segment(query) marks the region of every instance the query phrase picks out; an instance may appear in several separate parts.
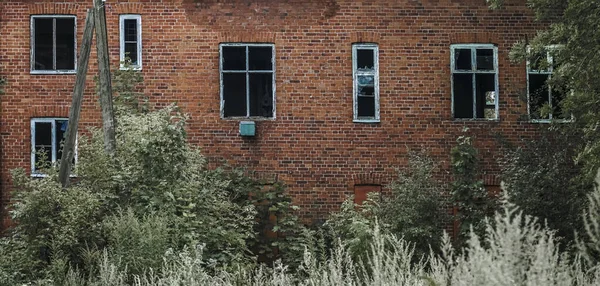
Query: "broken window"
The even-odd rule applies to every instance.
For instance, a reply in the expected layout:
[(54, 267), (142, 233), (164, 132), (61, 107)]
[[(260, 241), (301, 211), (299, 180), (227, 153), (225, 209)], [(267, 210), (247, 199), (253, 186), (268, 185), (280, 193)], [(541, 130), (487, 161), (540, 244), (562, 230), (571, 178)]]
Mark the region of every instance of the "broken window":
[(40, 170), (46, 168), (50, 167), (62, 157), (62, 149), (64, 138), (68, 125), (68, 120), (65, 118), (35, 118), (31, 120), (31, 171), (32, 175), (41, 175)]
[(354, 44), (352, 48), (353, 56), (353, 80), (354, 84), (353, 105), (354, 121), (361, 122), (379, 122), (379, 89), (378, 58), (378, 46), (375, 44)]
[(453, 113), (454, 118), (474, 118), (497, 119), (498, 115), (498, 79), (497, 56), (497, 49), (494, 45), (488, 44), (464, 44), (451, 46), (452, 93)]
[(231, 44), (220, 44), (221, 84), (221, 114), (223, 118), (244, 118), (255, 117), (274, 118), (275, 83), (274, 62), (274, 45), (270, 44), (247, 44), (229, 43)]
[(557, 49), (553, 47), (548, 47), (543, 49), (535, 51), (528, 49), (529, 55), (529, 59), (527, 62), (527, 78), (528, 84), (527, 88), (528, 98), (528, 110), (530, 119), (538, 121), (548, 121), (554, 119), (565, 119), (570, 116), (565, 116), (561, 110), (560, 103), (565, 96), (565, 88), (556, 85), (550, 84), (556, 63), (554, 62), (553, 52)]
[[(141, 51), (142, 47), (141, 28), (141, 15), (136, 15), (127, 14), (125, 15), (120, 15), (120, 61), (123, 62), (129, 58), (131, 66), (135, 69), (141, 69), (142, 60)], [(121, 68), (123, 68), (122, 64)]]
[(76, 60), (76, 17), (65, 15), (37, 15), (31, 17), (31, 45), (32, 49), (31, 56), (31, 72), (74, 72)]

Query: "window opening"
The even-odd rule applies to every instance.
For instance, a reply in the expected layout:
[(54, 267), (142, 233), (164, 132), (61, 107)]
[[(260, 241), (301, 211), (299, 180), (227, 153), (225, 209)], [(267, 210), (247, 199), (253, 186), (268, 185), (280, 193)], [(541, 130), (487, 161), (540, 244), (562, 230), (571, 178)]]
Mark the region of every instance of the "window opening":
[(76, 17), (64, 15), (41, 15), (39, 16), (31, 16), (31, 43), (32, 47), (31, 60), (31, 72), (55, 72), (62, 73), (75, 71), (76, 57)]
[(534, 52), (528, 48), (529, 56), (527, 63), (527, 79), (528, 111), (530, 118), (535, 121), (549, 121), (553, 119), (567, 119), (560, 108), (560, 103), (565, 96), (565, 88), (556, 88), (549, 84), (552, 79), (555, 67), (555, 61), (552, 53), (557, 49), (549, 47)]
[(473, 118), (498, 119), (498, 76), (497, 47), (490, 44), (479, 45), (473, 44), (468, 44), (464, 45), (451, 45), (451, 67), (452, 75), (451, 79), (452, 89), (452, 100), (453, 114), (454, 118)]
[[(125, 15), (120, 15), (120, 61), (124, 62), (128, 57), (131, 62), (132, 67), (135, 69), (141, 69), (142, 63), (142, 54), (141, 19), (141, 15), (132, 15), (129, 14)], [(122, 64), (120, 68), (124, 68)]]
[(375, 44), (355, 44), (352, 46), (353, 60), (353, 110), (355, 122), (379, 122), (379, 85), (378, 62), (378, 46)]
[(68, 125), (68, 119), (64, 118), (37, 118), (31, 120), (31, 171), (32, 175), (41, 175), (40, 169), (49, 167), (55, 164), (62, 156), (62, 149), (64, 138)]
[(270, 44), (241, 44), (231, 43), (231, 44), (220, 44), (221, 84), (221, 116), (224, 118), (247, 118), (251, 117), (264, 118), (274, 118), (275, 108), (275, 68), (274, 45)]

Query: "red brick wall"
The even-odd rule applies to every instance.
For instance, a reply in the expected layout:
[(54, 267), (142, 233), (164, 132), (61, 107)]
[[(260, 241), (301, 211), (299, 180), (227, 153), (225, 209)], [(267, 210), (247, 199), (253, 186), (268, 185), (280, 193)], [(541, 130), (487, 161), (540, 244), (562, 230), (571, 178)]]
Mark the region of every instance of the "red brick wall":
[[(540, 27), (533, 22), (531, 12), (514, 0), (504, 9), (490, 12), (484, 0), (374, 0), (367, 1), (305, 0), (280, 1), (274, 0), (123, 1), (107, 0), (107, 16), (112, 67), (118, 67), (119, 51), (118, 17), (120, 13), (142, 14), (144, 90), (154, 106), (163, 106), (175, 101), (191, 116), (188, 127), (190, 142), (201, 147), (213, 166), (226, 162), (236, 166), (244, 166), (284, 181), (306, 218), (324, 217), (353, 192), (355, 184), (387, 184), (394, 176), (394, 168), (406, 165), (408, 149), (426, 148), (441, 164), (439, 176), (447, 180), (449, 176), (449, 151), (464, 126), (474, 135), (484, 163), (482, 171), (489, 177), (498, 174), (498, 133), (513, 142), (534, 136), (537, 126), (522, 119), (527, 106), (519, 99), (526, 87), (525, 66), (509, 62), (508, 53), (513, 43), (535, 33)], [(7, 78), (6, 94), (0, 97), (1, 178), (3, 202), (6, 206), (11, 182), (8, 170), (15, 168), (30, 169), (30, 118), (37, 116), (67, 116), (75, 75), (30, 75), (30, 14), (77, 14), (78, 43), (81, 43), (86, 9), (92, 1), (6, 1), (0, 2), (0, 75)], [(276, 44), (276, 120), (257, 122), (257, 135), (253, 138), (241, 138), (238, 133), (238, 121), (221, 119), (219, 115), (219, 46), (220, 42), (268, 42)], [(450, 45), (456, 43), (493, 43), (499, 47), (499, 121), (458, 121), (451, 118)], [(376, 42), (379, 46), (379, 59), (381, 122), (376, 124), (352, 123), (352, 68), (351, 45), (356, 42)], [(99, 124), (99, 105), (93, 91), (93, 74), (97, 71), (95, 52), (93, 48), (80, 128)]]

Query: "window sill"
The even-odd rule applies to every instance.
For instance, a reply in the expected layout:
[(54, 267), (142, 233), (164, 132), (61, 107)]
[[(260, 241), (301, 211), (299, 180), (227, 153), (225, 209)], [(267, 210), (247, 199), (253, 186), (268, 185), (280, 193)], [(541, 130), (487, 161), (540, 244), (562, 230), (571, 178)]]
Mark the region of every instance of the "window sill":
[[(30, 177), (35, 178), (45, 178), (49, 176), (48, 174), (38, 173), (31, 173)], [(77, 175), (75, 174), (70, 174), (69, 178), (77, 178)]]
[(47, 75), (66, 74), (76, 74), (76, 70), (32, 70), (31, 69), (30, 74), (37, 75)]
[(495, 123), (500, 122), (500, 119), (498, 118), (493, 119), (479, 118), (453, 118), (453, 121), (458, 122), (475, 122), (480, 123), (484, 122)]
[(571, 123), (574, 121), (571, 119), (531, 119), (530, 118), (529, 123), (538, 124), (548, 124), (555, 123), (564, 124)]
[(380, 123), (380, 119), (354, 119), (353, 121), (354, 123), (358, 123), (373, 124)]
[(221, 117), (222, 120), (231, 121), (274, 121), (275, 119), (275, 117), (267, 118), (269, 117)]
[(120, 68), (119, 69), (123, 71), (125, 70), (129, 70), (140, 71), (142, 70), (142, 67), (140, 66), (129, 66), (131, 67), (120, 66)]

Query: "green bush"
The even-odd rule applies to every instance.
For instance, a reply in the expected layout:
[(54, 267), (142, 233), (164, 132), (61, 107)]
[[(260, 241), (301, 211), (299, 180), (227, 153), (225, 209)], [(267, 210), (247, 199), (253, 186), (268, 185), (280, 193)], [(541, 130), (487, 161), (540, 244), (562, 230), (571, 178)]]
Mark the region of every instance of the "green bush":
[(581, 214), (585, 208), (587, 190), (592, 189), (592, 185), (582, 177), (582, 166), (575, 164), (574, 160), (576, 145), (569, 136), (557, 130), (545, 130), (539, 139), (526, 142), (522, 147), (509, 149), (505, 156), (502, 173), (502, 178), (510, 200), (517, 205), (527, 214), (538, 217), (546, 222), (550, 228), (556, 230), (558, 238), (563, 238), (562, 245), (566, 246), (573, 242), (575, 232), (583, 233), (584, 229)]

